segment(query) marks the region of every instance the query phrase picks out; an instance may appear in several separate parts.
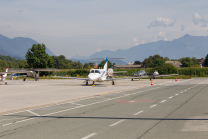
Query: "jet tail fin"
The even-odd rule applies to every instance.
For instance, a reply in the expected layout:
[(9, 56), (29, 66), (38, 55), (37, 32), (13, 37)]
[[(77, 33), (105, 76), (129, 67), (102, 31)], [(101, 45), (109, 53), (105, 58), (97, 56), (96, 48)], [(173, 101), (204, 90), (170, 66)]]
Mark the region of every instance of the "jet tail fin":
[[(6, 68), (6, 73), (7, 71), (8, 73), (8, 68)], [(7, 76), (7, 74), (7, 73), (3, 75), (6, 76)]]

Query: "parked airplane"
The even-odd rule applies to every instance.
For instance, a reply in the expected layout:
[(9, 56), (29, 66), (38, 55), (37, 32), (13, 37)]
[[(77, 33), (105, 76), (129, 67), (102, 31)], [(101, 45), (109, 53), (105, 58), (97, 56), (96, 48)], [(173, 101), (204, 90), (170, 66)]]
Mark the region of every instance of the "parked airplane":
[[(0, 72), (0, 81), (3, 82), (7, 79), (5, 78), (11, 78), (7, 76), (8, 72), (8, 68), (7, 67), (5, 72)], [(7, 85), (7, 82), (5, 82), (5, 85)]]
[[(135, 79), (136, 78), (138, 77), (139, 79), (143, 77), (150, 77), (150, 81), (152, 77), (153, 78), (155, 79), (159, 77), (165, 77), (172, 76), (176, 76), (179, 74), (165, 74), (161, 75), (157, 72), (159, 71), (155, 71), (154, 73), (147, 73), (143, 70), (139, 71), (137, 71), (139, 72), (133, 75)], [(132, 80), (133, 82), (133, 77)]]
[[(88, 86), (88, 82), (92, 81), (92, 86), (94, 86), (94, 83), (97, 82), (112, 81), (112, 85), (115, 85), (115, 80), (128, 79), (130, 78), (113, 78), (113, 69), (111, 69), (107, 70), (108, 62), (108, 60), (112, 60), (125, 59), (123, 58), (108, 58), (108, 56), (105, 60), (105, 61), (104, 68), (102, 69), (91, 69), (89, 75), (88, 73), (88, 78), (81, 78), (65, 77), (58, 77), (61, 78), (75, 79), (82, 80), (86, 80), (84, 81), (86, 86), (87, 84)], [(103, 60), (105, 59), (89, 59), (92, 60)], [(107, 79), (107, 77), (112, 77), (109, 79)], [(52, 77), (56, 77), (58, 76), (54, 76)]]
[(42, 71), (59, 71), (59, 69), (9, 69), (9, 72), (14, 73), (12, 74), (17, 73), (26, 73), (26, 75), (14, 76), (17, 78), (18, 78), (22, 77), (23, 79), (23, 81), (25, 81), (27, 77), (35, 78), (35, 80), (36, 82), (39, 78), (39, 72)]

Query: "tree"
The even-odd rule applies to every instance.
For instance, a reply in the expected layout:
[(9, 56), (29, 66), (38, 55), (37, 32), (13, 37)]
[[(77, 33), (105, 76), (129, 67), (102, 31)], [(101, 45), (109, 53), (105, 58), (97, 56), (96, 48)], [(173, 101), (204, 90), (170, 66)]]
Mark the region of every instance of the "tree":
[(156, 67), (157, 66), (161, 66), (165, 65), (165, 60), (163, 59), (164, 58), (159, 55), (155, 55), (153, 56), (149, 56), (149, 58), (146, 58), (142, 63), (142, 67), (144, 67), (144, 66), (148, 68)]
[(165, 62), (166, 61), (170, 61), (171, 60), (167, 57), (164, 57)]
[[(88, 69), (89, 64), (87, 63), (85, 63), (83, 67), (84, 69)], [(91, 67), (90, 66), (90, 68), (91, 68)]]
[(192, 57), (192, 62), (193, 60), (194, 65), (198, 64), (198, 61), (196, 57)]
[(59, 55), (61, 56), (52, 56), (53, 62), (54, 67), (58, 69), (72, 69), (73, 67), (72, 68), (73, 64), (72, 66), (73, 62), (74, 61), (69, 60), (68, 61), (64, 55)]
[(43, 43), (42, 45), (40, 44), (33, 44), (32, 48), (28, 49), (28, 50), (25, 57), (26, 57), (27, 62), (30, 68), (52, 68), (53, 66), (53, 62), (52, 57), (47, 54), (46, 51), (46, 47)]
[(208, 53), (206, 57), (205, 56), (204, 66), (207, 67), (208, 67)]
[(145, 59), (143, 60), (145, 61), (143, 61), (141, 66), (146, 68), (150, 68), (151, 64), (153, 63), (151, 59), (147, 58)]
[[(103, 68), (105, 63), (105, 60), (101, 61), (101, 62), (98, 66), (98, 68)], [(108, 60), (108, 68), (111, 68), (113, 64)]]
[(161, 74), (170, 74), (177, 73), (177, 68), (174, 66), (172, 65), (174, 64), (168, 63), (163, 66), (158, 66), (154, 68), (154, 69), (160, 73)]
[(164, 66), (165, 64), (165, 60), (162, 58), (156, 58), (153, 62), (151, 66), (151, 67)]
[(185, 67), (190, 67), (194, 65), (194, 63), (191, 59), (190, 57), (185, 57), (187, 58), (182, 58), (181, 62), (184, 68)]
[(27, 60), (23, 60), (25, 59), (21, 60), (18, 62), (19, 68), (29, 68), (29, 66), (27, 62)]
[(196, 64), (191, 67), (202, 67), (200, 65)]

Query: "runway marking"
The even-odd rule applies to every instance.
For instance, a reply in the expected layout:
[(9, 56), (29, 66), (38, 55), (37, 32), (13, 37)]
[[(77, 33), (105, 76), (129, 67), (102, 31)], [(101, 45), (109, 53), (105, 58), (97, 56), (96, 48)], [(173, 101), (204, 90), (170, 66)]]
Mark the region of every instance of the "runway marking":
[(140, 112), (133, 114), (136, 115), (137, 115), (145, 111), (140, 111)]
[(180, 92), (180, 93), (184, 93), (182, 92), (184, 91)]
[(67, 102), (70, 104), (80, 105), (84, 106), (85, 105), (74, 103)]
[(110, 126), (114, 126), (126, 120), (121, 120), (115, 123), (110, 125)]
[(159, 103), (162, 103), (166, 101), (167, 100), (164, 100)]
[(29, 118), (29, 119), (18, 121), (17, 121), (12, 124), (16, 123), (19, 123), (27, 121), (34, 119), (37, 119), (35, 118)]
[(130, 103), (141, 102), (154, 101), (152, 100), (130, 100), (132, 101), (126, 100), (117, 100), (116, 102), (126, 103)]
[(174, 97), (172, 96), (170, 97), (168, 98), (170, 99)]
[(87, 139), (97, 134), (98, 133), (93, 133), (85, 137), (81, 138), (82, 139)]
[(0, 120), (1, 121), (6, 121), (18, 119), (25, 119), (23, 118), (15, 118), (11, 119), (6, 119)]
[(0, 125), (3, 127), (4, 126), (11, 125), (13, 123), (7, 123), (9, 124)]
[(186, 91), (188, 90), (183, 90)]
[(152, 108), (158, 105), (156, 104), (149, 107)]
[(177, 95), (179, 94), (174, 94)]
[[(124, 97), (130, 95), (139, 94), (137, 93), (130, 93), (132, 94), (128, 94), (121, 96), (109, 99), (97, 102), (86, 105), (82, 105), (72, 108), (60, 111), (59, 111), (52, 113), (50, 113), (42, 116), (47, 116), (59, 113), (68, 111), (84, 107), (100, 103), (116, 99)], [(25, 120), (17, 121), (11, 124), (13, 124), (18, 123), (31, 120), (36, 119), (36, 117), (32, 118), (30, 118)], [(72, 101), (73, 102), (77, 102), (83, 100), (88, 100), (94, 98), (98, 98), (93, 96), (89, 98), (86, 98), (78, 100)], [(24, 111), (18, 111), (20, 112), (9, 113), (11, 114), (7, 114), (5, 115), (10, 115), (15, 113), (26, 112)], [(115, 94), (120, 93), (127, 91), (128, 90), (123, 90), (122, 92), (118, 91), (120, 92), (115, 92), (117, 93)], [(63, 104), (67, 104), (65, 103), (67, 102), (56, 105), (52, 105), (54, 106), (57, 106)], [(149, 87), (152, 85), (149, 85), (145, 87)], [(156, 105), (153, 105), (154, 108)], [(40, 107), (43, 108), (47, 108), (45, 107)], [(41, 109), (39, 108), (34, 108), (37, 109)], [(173, 97), (173, 96), (169, 98), (169, 99)], [(50, 107), (52, 106), (48, 106), (46, 107)], [(35, 109), (31, 109), (29, 110), (33, 110)], [(185, 80), (188, 81), (190, 80)], [(149, 90), (144, 90), (147, 91)], [(7, 125), (6, 123), (5, 126)], [(142, 92), (144, 92), (143, 90)], [(10, 125), (9, 123), (8, 125)]]
[(39, 115), (38, 114), (33, 112), (29, 110), (25, 110), (28, 112), (33, 114), (37, 116), (41, 116)]

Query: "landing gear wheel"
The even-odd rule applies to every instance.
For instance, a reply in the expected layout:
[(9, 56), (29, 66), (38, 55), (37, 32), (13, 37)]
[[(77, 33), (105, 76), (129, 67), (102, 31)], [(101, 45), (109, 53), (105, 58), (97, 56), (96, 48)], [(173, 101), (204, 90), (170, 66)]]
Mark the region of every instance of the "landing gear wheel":
[(94, 80), (92, 86), (96, 86), (94, 84)]
[(5, 85), (7, 85), (7, 82), (5, 82)]
[(151, 77), (150, 80), (151, 82)]
[(26, 81), (26, 78), (23, 78), (23, 81)]
[(87, 81), (85, 85), (88, 85), (88, 83)]
[(114, 81), (112, 81), (112, 85), (115, 85)]
[(133, 81), (133, 79), (130, 80)]

